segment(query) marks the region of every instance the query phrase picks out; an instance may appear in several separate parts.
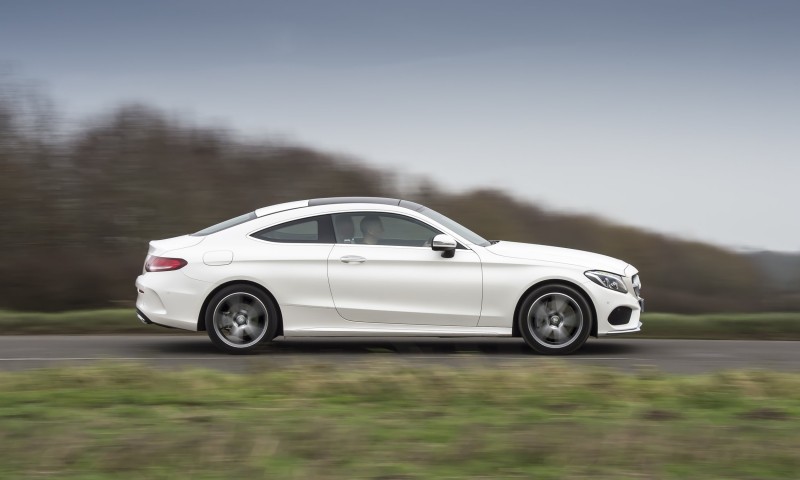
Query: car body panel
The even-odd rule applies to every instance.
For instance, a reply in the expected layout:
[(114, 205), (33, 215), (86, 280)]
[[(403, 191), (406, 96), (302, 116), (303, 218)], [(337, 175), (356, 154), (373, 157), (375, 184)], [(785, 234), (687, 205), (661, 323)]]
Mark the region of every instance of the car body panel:
[(284, 203), (260, 208), (254, 211), (257, 217), (261, 217), (276, 213), (283, 211), (286, 211), (304, 207), (307, 207), (309, 202), (308, 200), (297, 201)]
[[(331, 291), (337, 310), (343, 318), (356, 322), (400, 324), (467, 326), (477, 326), (480, 315), (482, 299), (482, 276), (480, 259), (476, 253), (467, 249), (456, 251), (454, 258), (443, 258), (441, 253), (425, 247), (414, 247), (348, 244), (338, 244), (333, 247), (328, 262), (328, 277)], [(347, 261), (351, 258), (363, 259), (363, 261)]]
[(246, 281), (261, 285), (273, 295), (281, 307), (288, 305), (317, 308), (334, 308), (327, 277), (327, 260), (333, 244), (288, 244), (272, 243), (251, 238), (237, 248), (233, 263), (222, 266), (209, 266), (199, 262), (192, 262), (182, 269), (188, 277), (211, 283), (217, 286), (235, 281)]
[(622, 275), (628, 263), (611, 257), (590, 252), (565, 248), (523, 243), (502, 241), (485, 248), (490, 252), (497, 255), (518, 259), (545, 261), (552, 263), (559, 263), (584, 267), (587, 269), (602, 270)]
[(150, 255), (165, 255), (171, 251), (191, 247), (197, 245), (202, 242), (205, 238), (196, 236), (186, 235), (166, 239), (150, 241), (148, 253)]
[(211, 291), (212, 287), (210, 283), (190, 278), (179, 270), (177, 271), (149, 273), (138, 276), (136, 282), (137, 294), (136, 308), (146, 316), (151, 322), (164, 326), (188, 330), (197, 330), (197, 319), (206, 295)]

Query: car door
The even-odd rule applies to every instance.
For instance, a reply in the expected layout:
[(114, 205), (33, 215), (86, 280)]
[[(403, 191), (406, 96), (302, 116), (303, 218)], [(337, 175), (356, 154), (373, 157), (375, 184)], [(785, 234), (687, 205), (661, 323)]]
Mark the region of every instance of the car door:
[(430, 241), (439, 231), (419, 220), (400, 214), (368, 212), (352, 212), (333, 215), (336, 242), (328, 258), (328, 274), (331, 292), (337, 312), (347, 320), (357, 322), (430, 325), (476, 326), (480, 315), (482, 296), (482, 271), (478, 255), (460, 245), (451, 259), (430, 248)]

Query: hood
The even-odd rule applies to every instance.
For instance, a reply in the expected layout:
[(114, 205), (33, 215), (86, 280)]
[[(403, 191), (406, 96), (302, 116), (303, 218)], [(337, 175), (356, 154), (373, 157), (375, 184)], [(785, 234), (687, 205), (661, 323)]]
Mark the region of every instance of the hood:
[(169, 251), (190, 247), (199, 244), (207, 237), (201, 236), (185, 235), (166, 239), (150, 241), (148, 255), (162, 255)]
[(583, 267), (587, 269), (609, 271), (607, 272), (623, 275), (628, 264), (623, 261), (608, 256), (579, 250), (541, 245), (501, 241), (485, 248), (490, 252), (500, 256), (530, 260), (535, 260), (560, 263)]

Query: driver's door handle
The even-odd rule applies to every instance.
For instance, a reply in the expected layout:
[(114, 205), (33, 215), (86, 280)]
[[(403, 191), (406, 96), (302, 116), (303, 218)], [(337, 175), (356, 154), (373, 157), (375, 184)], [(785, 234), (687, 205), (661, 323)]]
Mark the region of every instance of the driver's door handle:
[(358, 264), (366, 262), (366, 258), (360, 256), (352, 255), (347, 255), (340, 258), (341, 262), (348, 264), (352, 264), (356, 263)]

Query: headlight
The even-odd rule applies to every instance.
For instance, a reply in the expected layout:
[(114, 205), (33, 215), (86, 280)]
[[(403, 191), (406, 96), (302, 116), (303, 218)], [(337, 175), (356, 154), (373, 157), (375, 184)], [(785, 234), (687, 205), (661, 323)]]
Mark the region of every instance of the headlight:
[(588, 278), (599, 285), (609, 289), (623, 293), (627, 293), (627, 289), (621, 276), (607, 272), (601, 271), (588, 271), (584, 273)]

